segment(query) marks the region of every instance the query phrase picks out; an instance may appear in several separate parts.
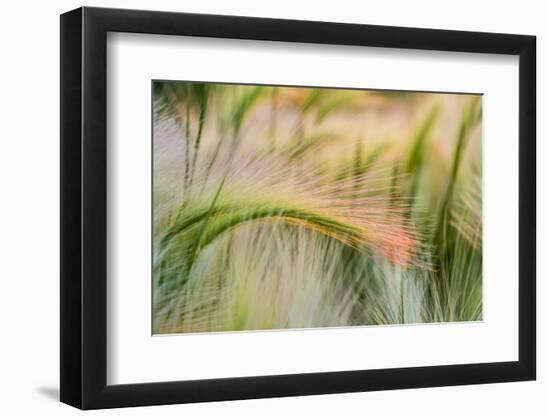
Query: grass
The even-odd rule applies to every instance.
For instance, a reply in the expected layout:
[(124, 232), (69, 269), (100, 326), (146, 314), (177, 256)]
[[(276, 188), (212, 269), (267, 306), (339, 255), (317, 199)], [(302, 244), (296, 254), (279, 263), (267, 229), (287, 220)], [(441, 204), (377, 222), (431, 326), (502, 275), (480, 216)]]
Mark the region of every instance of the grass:
[(482, 316), (482, 207), (480, 141), (481, 101), (478, 97), (414, 93), (386, 94), (379, 92), (155, 82), (154, 123), (154, 333), (168, 333), (416, 323), (481, 320)]

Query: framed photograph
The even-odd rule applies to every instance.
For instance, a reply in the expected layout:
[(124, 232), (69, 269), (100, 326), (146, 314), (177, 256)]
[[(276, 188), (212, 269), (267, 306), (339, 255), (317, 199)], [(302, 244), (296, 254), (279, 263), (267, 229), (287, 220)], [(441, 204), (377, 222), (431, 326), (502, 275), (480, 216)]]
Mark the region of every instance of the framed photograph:
[(61, 402), (86, 409), (534, 380), (536, 373), (536, 252), (535, 37), (531, 36), (227, 16), (92, 8), (85, 7), (61, 15)]

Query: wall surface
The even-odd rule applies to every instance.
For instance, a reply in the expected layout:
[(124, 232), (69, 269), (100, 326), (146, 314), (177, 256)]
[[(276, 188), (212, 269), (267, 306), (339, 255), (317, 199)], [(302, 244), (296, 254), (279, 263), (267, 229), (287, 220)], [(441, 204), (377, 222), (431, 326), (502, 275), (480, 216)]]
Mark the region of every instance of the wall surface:
[[(63, 0), (55, 2), (7, 2), (2, 9), (0, 70), (4, 81), (0, 106), (2, 125), (2, 149), (0, 153), (0, 181), (3, 199), (0, 208), (0, 242), (2, 291), (0, 298), (2, 337), (0, 361), (1, 413), (8, 416), (36, 413), (65, 416), (78, 414), (76, 410), (57, 402), (59, 370), (58, 351), (59, 199), (59, 13), (81, 6), (78, 1)], [(550, 287), (546, 278), (550, 275), (549, 263), (544, 259), (550, 249), (550, 221), (540, 214), (550, 210), (550, 165), (543, 166), (542, 162), (550, 158), (550, 147), (542, 140), (550, 134), (550, 122), (541, 117), (549, 111), (550, 84), (544, 76), (550, 66), (550, 32), (544, 2), (529, 0), (519, 2), (463, 0), (459, 2), (418, 1), (357, 2), (345, 0), (328, 3), (299, 1), (260, 2), (251, 0), (203, 0), (199, 2), (128, 0), (118, 2), (89, 0), (86, 5), (205, 13), (228, 14), (361, 23), (530, 34), (538, 36), (538, 158), (539, 162), (538, 331), (538, 381), (534, 382), (292, 398), (100, 411), (93, 415), (164, 416), (186, 414), (196, 416), (226, 415), (235, 416), (315, 414), (319, 415), (350, 414), (429, 416), (497, 415), (502, 416), (526, 415), (539, 416), (550, 415), (550, 363), (547, 357), (550, 341), (550, 304), (542, 301), (550, 295)]]

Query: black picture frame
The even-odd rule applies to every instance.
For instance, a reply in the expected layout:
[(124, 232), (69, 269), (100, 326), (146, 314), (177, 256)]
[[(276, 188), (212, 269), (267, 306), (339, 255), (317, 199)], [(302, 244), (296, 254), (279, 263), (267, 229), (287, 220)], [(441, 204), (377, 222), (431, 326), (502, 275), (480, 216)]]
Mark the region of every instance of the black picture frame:
[[(335, 393), (533, 380), (536, 376), (536, 194), (536, 38), (532, 36), (273, 19), (95, 8), (83, 7), (61, 15), (61, 349), (61, 401), (82, 409), (89, 409)], [(519, 56), (519, 243), (519, 356), (518, 361), (453, 365), (248, 377), (107, 386), (107, 180), (106, 41), (108, 32), (120, 32), (328, 44), (514, 55)]]

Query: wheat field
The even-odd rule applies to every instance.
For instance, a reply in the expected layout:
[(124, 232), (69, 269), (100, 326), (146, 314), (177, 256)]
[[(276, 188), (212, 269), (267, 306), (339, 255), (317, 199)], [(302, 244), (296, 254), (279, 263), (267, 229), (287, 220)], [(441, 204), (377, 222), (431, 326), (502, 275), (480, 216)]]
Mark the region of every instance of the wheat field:
[(468, 321), (482, 320), (482, 97), (478, 95), (272, 86), (252, 86), (191, 82), (153, 81), (153, 334), (162, 334)]

